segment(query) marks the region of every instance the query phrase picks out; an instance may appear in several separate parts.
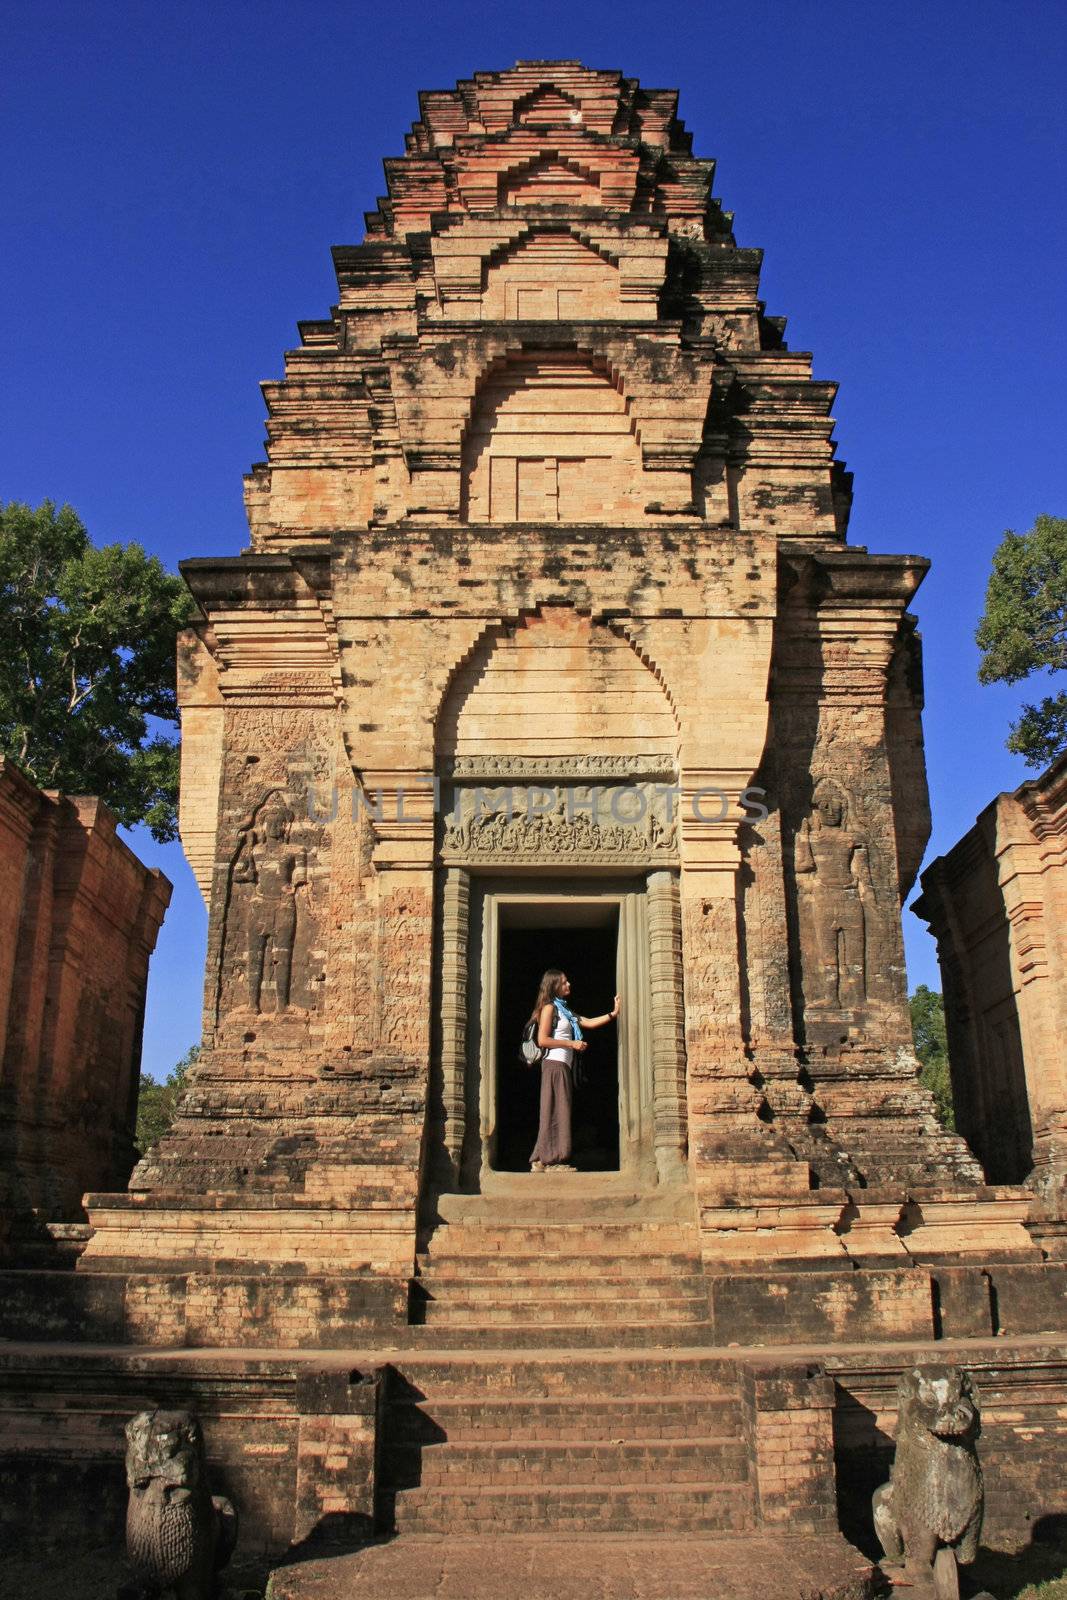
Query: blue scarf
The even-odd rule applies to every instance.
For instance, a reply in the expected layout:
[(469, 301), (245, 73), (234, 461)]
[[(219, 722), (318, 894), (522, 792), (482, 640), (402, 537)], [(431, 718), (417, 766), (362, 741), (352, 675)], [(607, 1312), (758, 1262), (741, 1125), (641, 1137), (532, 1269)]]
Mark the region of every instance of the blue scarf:
[(557, 1010), (571, 1025), (573, 1032), (573, 1038), (580, 1042), (583, 1038), (582, 1030), (578, 1019), (563, 1000), (557, 997), (553, 1002)]

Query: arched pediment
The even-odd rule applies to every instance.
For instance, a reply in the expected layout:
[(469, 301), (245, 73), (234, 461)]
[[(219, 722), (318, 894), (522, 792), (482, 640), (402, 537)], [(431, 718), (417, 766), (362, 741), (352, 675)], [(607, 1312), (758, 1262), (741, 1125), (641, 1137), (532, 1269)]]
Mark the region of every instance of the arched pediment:
[(513, 109), (513, 121), (519, 125), (546, 126), (562, 123), (576, 123), (582, 120), (581, 105), (575, 97), (558, 89), (555, 84), (546, 82), (516, 100)]
[(488, 320), (580, 319), (589, 320), (623, 316), (620, 291), (619, 267), (569, 232), (540, 232), (530, 234), (503, 250), (488, 262), (482, 299), (482, 318)]
[(497, 200), (500, 207), (529, 207), (556, 205), (595, 207), (603, 203), (599, 176), (590, 169), (549, 150), (516, 168), (500, 173), (497, 184)]
[[(511, 207), (489, 215), (472, 213), (452, 220), (430, 240), (437, 297), (427, 302), (426, 319), (501, 321), (553, 318), (583, 320), (657, 320), (668, 250), (666, 235), (657, 223), (624, 225), (601, 210), (595, 217), (538, 216), (537, 211)], [(518, 288), (552, 287), (552, 295), (518, 294)]]
[(548, 606), (510, 626), (493, 628), (457, 669), (437, 719), (436, 747), (442, 758), (465, 760), (488, 756), (554, 757), (653, 756), (673, 764), (678, 748), (678, 722), (665, 689), (629, 641), (610, 628), (564, 606)]
[(580, 352), (565, 350), (519, 354), (488, 371), (477, 396), (462, 446), (462, 517), (468, 522), (634, 522), (643, 520), (645, 498), (641, 452), (627, 403), (617, 385)]

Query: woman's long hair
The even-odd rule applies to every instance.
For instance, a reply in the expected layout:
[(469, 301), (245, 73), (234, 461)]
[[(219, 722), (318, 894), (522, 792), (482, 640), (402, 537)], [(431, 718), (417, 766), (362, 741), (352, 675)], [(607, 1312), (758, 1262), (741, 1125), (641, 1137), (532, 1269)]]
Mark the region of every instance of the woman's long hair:
[(565, 975), (562, 970), (553, 968), (545, 971), (541, 979), (535, 1004), (530, 1017), (531, 1021), (539, 1018), (542, 1007), (546, 1004), (554, 1001), (559, 996), (561, 983)]

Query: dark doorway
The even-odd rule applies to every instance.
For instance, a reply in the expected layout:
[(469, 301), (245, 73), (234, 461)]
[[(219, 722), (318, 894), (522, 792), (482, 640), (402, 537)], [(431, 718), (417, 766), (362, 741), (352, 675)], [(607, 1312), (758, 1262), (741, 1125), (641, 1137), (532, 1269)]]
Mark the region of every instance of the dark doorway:
[[(579, 1014), (595, 1016), (611, 1009), (617, 974), (618, 911), (617, 905), (565, 904), (512, 907), (500, 930), (497, 1060), (497, 1112), (494, 1169), (504, 1171), (527, 1171), (538, 1128), (540, 1069), (523, 1067), (519, 1060), (520, 1036), (532, 1010), (542, 972), (549, 967), (560, 967), (572, 981), (571, 1007)], [(579, 1059), (579, 1080), (575, 1086), (573, 1123), (574, 1165), (581, 1171), (610, 1171), (619, 1169), (619, 1076), (617, 1028), (612, 1023), (589, 1034), (589, 1048)]]

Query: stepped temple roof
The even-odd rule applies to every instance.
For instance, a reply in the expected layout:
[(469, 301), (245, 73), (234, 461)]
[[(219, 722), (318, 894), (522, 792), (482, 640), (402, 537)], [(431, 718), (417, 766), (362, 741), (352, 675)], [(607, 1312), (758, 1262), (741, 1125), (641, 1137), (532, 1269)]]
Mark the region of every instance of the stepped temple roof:
[[(642, 89), (635, 79), (563, 61), (527, 62), (420, 95), (421, 116), (405, 139), (405, 154), (385, 161), (388, 193), (368, 216), (364, 243), (334, 248), (339, 297), (328, 318), (300, 323), (301, 347), (287, 354), (284, 380), (263, 385), (269, 413), (266, 459), (246, 479), (254, 546), (266, 550), (374, 524), (503, 521), (611, 521), (640, 526), (687, 520), (823, 540), (844, 537), (851, 479), (835, 459), (830, 412), (836, 386), (812, 379), (810, 355), (788, 351), (782, 318), (767, 316), (759, 294), (760, 251), (737, 246), (730, 216), (712, 194), (714, 162), (695, 156), (672, 90)], [(561, 418), (561, 427), (539, 429), (531, 412)]]

